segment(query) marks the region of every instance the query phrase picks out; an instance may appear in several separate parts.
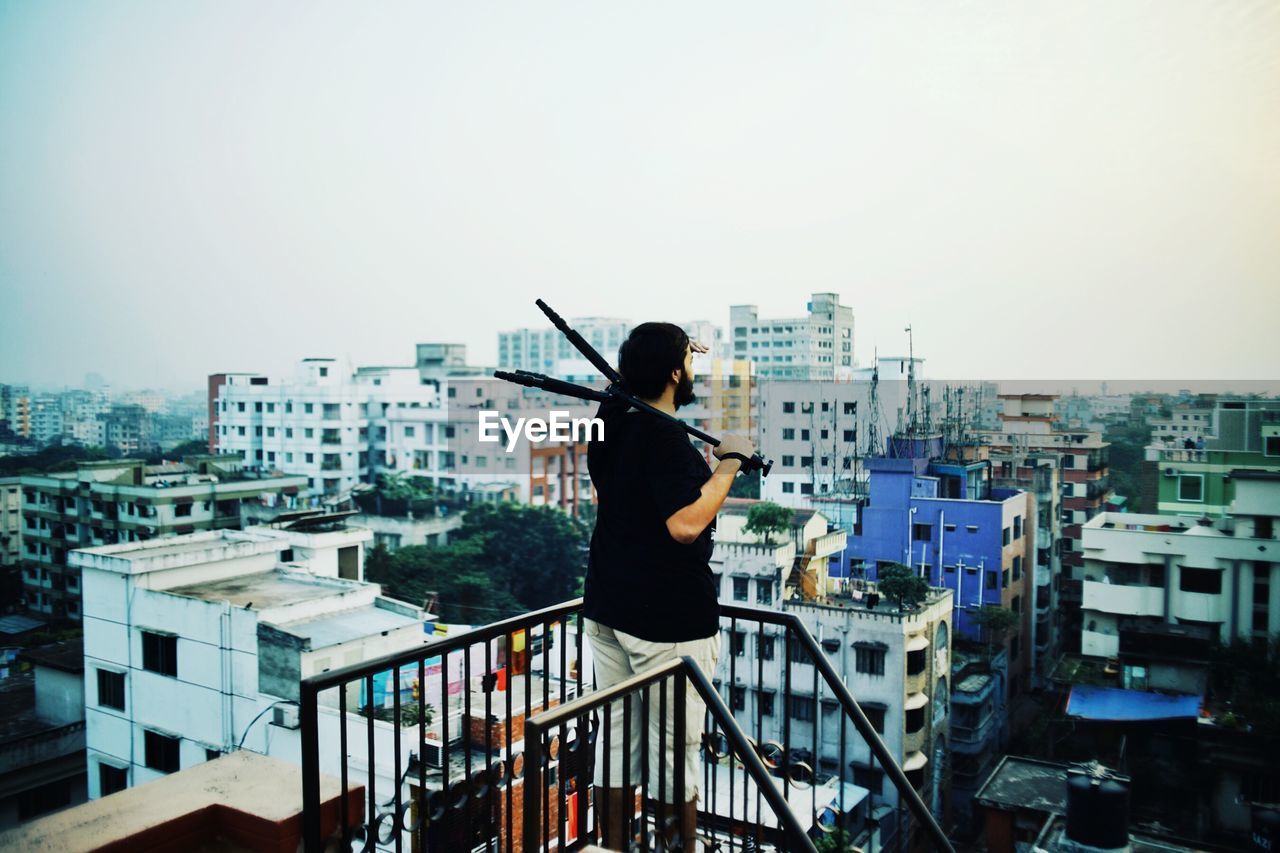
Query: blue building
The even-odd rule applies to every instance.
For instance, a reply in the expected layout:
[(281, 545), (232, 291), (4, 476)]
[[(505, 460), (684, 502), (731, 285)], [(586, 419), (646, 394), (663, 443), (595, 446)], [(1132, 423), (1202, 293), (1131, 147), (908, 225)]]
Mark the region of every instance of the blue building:
[(980, 647), (964, 648), (957, 646), (952, 655), (952, 677), (950, 735), (950, 760), (953, 815), (965, 835), (976, 830), (972, 805), (973, 797), (997, 764), (1008, 739), (1008, 660), (1006, 651), (1000, 650), (988, 657)]
[(909, 565), (936, 587), (945, 587), (953, 591), (953, 628), (961, 638), (977, 641), (983, 639), (971, 613), (986, 605), (1002, 606), (1021, 614), (1020, 628), (1007, 639), (1010, 676), (1017, 685), (1025, 678), (1033, 654), (1029, 636), (1031, 610), (1031, 551), (1034, 541), (1034, 495), (1020, 490), (992, 487), (991, 465), (986, 461), (942, 461), (940, 438), (893, 438), (889, 456), (864, 459), (864, 466), (870, 473), (869, 497), (859, 510), (843, 552), (833, 556), (829, 571), (832, 578), (876, 580), (880, 568), (889, 563)]

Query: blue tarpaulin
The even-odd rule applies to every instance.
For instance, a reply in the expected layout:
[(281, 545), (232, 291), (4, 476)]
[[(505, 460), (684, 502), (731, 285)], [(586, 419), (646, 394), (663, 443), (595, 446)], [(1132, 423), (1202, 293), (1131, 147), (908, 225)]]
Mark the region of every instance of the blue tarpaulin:
[(1068, 701), (1067, 714), (1079, 718), (1104, 721), (1130, 721), (1178, 719), (1198, 717), (1202, 698), (1192, 695), (1170, 695), (1143, 691), (1080, 685), (1072, 686)]

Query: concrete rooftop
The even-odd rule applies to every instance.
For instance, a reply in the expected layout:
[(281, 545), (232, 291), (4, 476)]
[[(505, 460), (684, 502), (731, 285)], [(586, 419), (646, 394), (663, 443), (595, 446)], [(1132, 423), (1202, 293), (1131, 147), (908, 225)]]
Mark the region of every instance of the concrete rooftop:
[(328, 579), (319, 579), (305, 574), (269, 571), (167, 589), (167, 593), (214, 602), (226, 601), (235, 606), (258, 610), (339, 595), (360, 587), (354, 583)]

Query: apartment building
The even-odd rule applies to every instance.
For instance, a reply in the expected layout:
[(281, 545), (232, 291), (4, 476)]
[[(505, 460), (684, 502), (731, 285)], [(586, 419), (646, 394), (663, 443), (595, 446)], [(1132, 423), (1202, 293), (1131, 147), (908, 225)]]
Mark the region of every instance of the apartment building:
[[(1208, 638), (1226, 643), (1237, 637), (1265, 639), (1280, 634), (1280, 543), (1276, 538), (1280, 507), (1280, 473), (1238, 469), (1230, 475), (1231, 497), (1226, 517), (1179, 518), (1171, 515), (1102, 513), (1084, 526), (1085, 568), (1081, 645), (1083, 654), (1101, 658), (1123, 658), (1129, 646), (1172, 625), (1204, 629)], [(1162, 670), (1134, 663), (1144, 670), (1139, 674), (1151, 686), (1161, 686)]]
[[(574, 382), (591, 380), (599, 377), (599, 371), (582, 357), (562, 333), (552, 326), (535, 328), (529, 327), (498, 333), (498, 367), (503, 370), (524, 370)], [(629, 334), (633, 324), (629, 321), (617, 318), (583, 317), (568, 321), (569, 325), (610, 362), (616, 366), (618, 349)]]
[[(331, 358), (304, 358), (292, 381), (278, 381), (259, 374), (219, 374), (209, 382), (217, 395), (211, 431), (220, 452), (240, 454), (246, 466), (306, 476), (311, 495), (337, 496), (371, 479), (382, 464), (370, 458), (371, 445), (386, 458), (422, 459), (416, 452), (440, 453), (434, 426), (446, 419), (436, 387), (422, 384), (417, 367), (369, 367), (350, 373)], [(427, 471), (437, 470), (438, 460), (429, 458)], [(402, 461), (395, 470), (410, 467)], [(420, 443), (423, 436), (429, 436), (428, 444)]]
[(1218, 516), (1227, 512), (1232, 492), (1232, 473), (1238, 470), (1280, 470), (1280, 401), (1256, 399), (1219, 399), (1212, 410), (1203, 414), (1213, 425), (1213, 432), (1206, 435), (1203, 444), (1188, 449), (1181, 433), (1166, 440), (1155, 436), (1145, 452), (1143, 484), (1144, 505), (1163, 515)]
[(1002, 406), (1000, 430), (977, 432), (978, 437), (987, 444), (993, 457), (1013, 461), (1035, 454), (1053, 454), (1059, 459), (1061, 496), (1060, 534), (1056, 541), (1060, 565), (1056, 593), (1063, 621), (1061, 635), (1065, 641), (1065, 651), (1077, 651), (1075, 644), (1079, 633), (1084, 555), (1081, 540), (1082, 526), (1105, 509), (1113, 496), (1108, 475), (1109, 445), (1098, 432), (1058, 430), (1054, 425), (1054, 406), (1057, 395), (1037, 394), (1000, 395)]
[(733, 358), (749, 360), (754, 364), (757, 376), (762, 379), (841, 380), (852, 379), (854, 368), (854, 319), (852, 308), (841, 304), (837, 293), (815, 293), (806, 305), (806, 314), (798, 317), (769, 319), (759, 317), (757, 305), (736, 305), (730, 307), (730, 335)]
[[(827, 578), (827, 560), (842, 551), (847, 532), (833, 529), (821, 512), (796, 510), (791, 527), (772, 545), (742, 530), (752, 501), (730, 501), (718, 517), (716, 543), (711, 562), (722, 603), (751, 605), (795, 613), (817, 640), (912, 783), (938, 815), (947, 812), (949, 778), (946, 772), (949, 665), (952, 607), (950, 591), (935, 588), (919, 608), (903, 613), (887, 600), (875, 601), (873, 583), (856, 590)], [(775, 626), (722, 617), (722, 651), (714, 682), (746, 732), (760, 731), (761, 739), (803, 745), (796, 755), (823, 775), (832, 774), (868, 791), (874, 807), (898, 808), (897, 794), (857, 733), (838, 724), (843, 715), (800, 646), (789, 646)], [(789, 686), (790, 706), (784, 703)]]
[[(379, 587), (359, 580), (369, 531), (345, 526), (328, 516), (314, 516), (283, 527), (198, 533), (169, 540), (89, 548), (74, 552), (71, 563), (83, 574), (86, 591), (84, 675), (90, 798), (95, 798), (166, 775), (241, 748), (298, 761), (297, 706), (299, 678), (334, 667), (422, 644), (424, 612), (410, 605), (380, 596)], [(349, 563), (357, 569), (350, 578), (344, 569)]]
[(22, 494), (22, 537), (23, 595), (29, 610), (75, 621), (81, 618), (81, 579), (78, 571), (68, 563), (68, 553), (79, 548), (152, 540), (203, 530), (234, 528), (242, 526), (242, 503), (268, 503), (285, 509), (296, 504), (297, 496), (308, 486), (305, 477), (268, 476), (244, 467), (239, 457), (209, 456), (188, 458), (185, 462), (151, 466), (135, 460), (83, 463), (74, 471), (19, 477)]

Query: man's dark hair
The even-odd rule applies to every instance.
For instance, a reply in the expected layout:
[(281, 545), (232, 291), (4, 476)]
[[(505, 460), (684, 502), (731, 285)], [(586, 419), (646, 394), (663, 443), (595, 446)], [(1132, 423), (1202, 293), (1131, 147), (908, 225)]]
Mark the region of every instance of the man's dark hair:
[(635, 327), (619, 349), (619, 369), (628, 390), (642, 398), (652, 399), (660, 396), (666, 388), (671, 372), (683, 368), (686, 349), (690, 343), (687, 335), (680, 327), (670, 323), (656, 322), (647, 322)]

